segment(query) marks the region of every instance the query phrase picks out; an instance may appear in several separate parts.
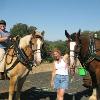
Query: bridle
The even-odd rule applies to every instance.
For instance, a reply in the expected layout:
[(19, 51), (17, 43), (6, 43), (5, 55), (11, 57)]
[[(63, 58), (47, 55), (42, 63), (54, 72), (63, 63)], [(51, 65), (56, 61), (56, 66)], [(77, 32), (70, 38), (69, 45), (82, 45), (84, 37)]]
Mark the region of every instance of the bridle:
[[(7, 72), (13, 69), (15, 66), (16, 65), (20, 62), (21, 63), (25, 66), (28, 68), (26, 69), (32, 70), (32, 67), (37, 65), (33, 62), (34, 60), (34, 53), (39, 50), (41, 49), (34, 48), (36, 49), (32, 49), (32, 46), (35, 44), (32, 43), (32, 39), (35, 38), (40, 38), (40, 36), (36, 37), (38, 36), (34, 37), (33, 36), (30, 42), (29, 48), (31, 49), (32, 55), (31, 53), (32, 58), (30, 60), (26, 54), (26, 51), (22, 49), (20, 49), (18, 45), (19, 43), (20, 38), (16, 38), (18, 39), (15, 41), (14, 40), (11, 46), (9, 46), (9, 48), (6, 54), (6, 60), (8, 55), (10, 56), (12, 55), (9, 55), (8, 51), (9, 53), (9, 49), (13, 49), (14, 51), (13, 52), (12, 59), (9, 64), (8, 62), (7, 64), (7, 59), (6, 62), (7, 66), (8, 65), (12, 63), (13, 59), (13, 57), (17, 57), (17, 58), (13, 64), (9, 69), (6, 69), (6, 66), (5, 68), (5, 72)], [(42, 40), (42, 37), (41, 38)]]
[[(78, 45), (74, 38), (70, 35), (69, 34), (67, 31), (66, 29), (65, 31), (65, 35), (68, 39), (69, 44), (70, 42), (69, 49), (70, 55), (69, 53), (70, 57), (70, 72), (73, 77), (75, 74), (75, 67), (76, 69), (75, 64), (75, 59), (79, 58), (78, 57), (79, 52), (80, 54), (80, 45)], [(72, 47), (74, 49), (71, 49), (71, 42), (74, 46), (74, 48)], [(76, 49), (79, 49), (77, 53)], [(74, 33), (75, 35), (77, 34), (75, 33)]]
[[(70, 45), (69, 51), (70, 55), (69, 53), (70, 57), (70, 72), (73, 77), (75, 74), (75, 67), (76, 69), (75, 64), (75, 60), (77, 56), (76, 57), (76, 53), (75, 49), (76, 43), (71, 40), (69, 41)], [(71, 48), (71, 45), (74, 45), (74, 48)], [(72, 66), (72, 64), (73, 64), (73, 65)]]
[(71, 51), (70, 49), (69, 51), (74, 53), (76, 55), (72, 58), (77, 58), (81, 61), (80, 62), (84, 68), (85, 67), (87, 66), (94, 60), (100, 61), (100, 55), (95, 54), (98, 52), (100, 52), (100, 48), (96, 48), (96, 42), (97, 38), (96, 37), (92, 35), (93, 36), (89, 36), (88, 41), (87, 40), (88, 44), (86, 52), (83, 51), (84, 47), (82, 34), (81, 36), (80, 33), (81, 30), (77, 31), (79, 32), (74, 34), (68, 35), (70, 34), (66, 31), (68, 30), (65, 30), (65, 34), (69, 41), (70, 43), (73, 39), (74, 42), (76, 42), (76, 48), (75, 46), (74, 50)]
[(95, 44), (96, 39), (93, 35), (89, 35), (91, 36), (88, 36), (88, 42), (89, 40), (88, 47), (87, 46), (88, 50), (85, 56), (83, 56), (81, 52), (83, 48), (82, 45), (82, 38), (86, 37), (84, 36), (80, 36), (78, 41), (76, 41), (76, 47), (75, 51), (72, 51), (75, 53), (75, 57), (79, 59), (83, 67), (87, 66), (87, 65), (93, 61), (94, 59), (100, 61), (100, 55), (97, 55), (96, 52), (100, 52), (100, 48), (96, 48), (96, 42)]
[[(44, 41), (43, 37), (38, 35), (36, 35), (32, 37), (38, 39), (36, 38), (40, 38), (42, 42), (43, 41)], [(32, 48), (32, 45), (34, 45), (33, 41), (32, 43), (32, 38), (30, 42), (30, 47)], [(39, 49), (33, 49), (32, 50), (34, 53), (39, 50), (41, 50), (41, 48)]]

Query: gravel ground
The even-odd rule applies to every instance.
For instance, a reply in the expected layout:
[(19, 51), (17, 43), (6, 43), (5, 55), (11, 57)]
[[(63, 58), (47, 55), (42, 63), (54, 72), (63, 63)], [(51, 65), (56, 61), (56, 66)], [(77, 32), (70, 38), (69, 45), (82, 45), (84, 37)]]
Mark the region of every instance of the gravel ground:
[[(51, 72), (39, 72), (41, 73), (37, 73), (28, 75), (28, 76), (23, 86), (23, 87), (21, 95), (21, 100), (56, 100), (56, 92), (51, 89), (50, 86)], [(82, 86), (82, 78), (80, 78), (76, 76), (75, 75), (75, 79), (72, 83), (70, 82), (69, 88), (70, 89), (66, 90), (65, 96), (65, 100), (88, 100), (89, 96), (91, 95), (91, 91), (86, 88)], [(0, 100), (7, 100), (8, 96), (8, 91), (9, 81), (6, 81), (0, 80)]]

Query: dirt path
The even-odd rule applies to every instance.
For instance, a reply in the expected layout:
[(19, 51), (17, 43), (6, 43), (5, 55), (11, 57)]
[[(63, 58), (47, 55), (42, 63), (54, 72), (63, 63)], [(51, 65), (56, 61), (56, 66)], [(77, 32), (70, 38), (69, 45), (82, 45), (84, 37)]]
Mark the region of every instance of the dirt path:
[[(33, 68), (33, 73), (30, 73), (30, 76), (29, 74), (23, 86), (22, 92), (21, 95), (21, 100), (56, 100), (56, 92), (50, 90), (50, 84), (51, 74), (52, 64), (44, 64), (42, 65), (41, 63), (41, 67), (39, 67)], [(90, 91), (82, 86), (82, 82), (81, 78), (80, 78), (76, 76), (75, 79), (76, 80), (78, 81), (73, 81), (73, 83), (70, 83), (69, 89), (70, 90), (66, 91), (65, 97), (65, 100), (88, 100), (88, 98), (91, 93)], [(8, 88), (9, 82), (7, 81), (0, 81), (0, 100), (7, 100), (8, 96)]]

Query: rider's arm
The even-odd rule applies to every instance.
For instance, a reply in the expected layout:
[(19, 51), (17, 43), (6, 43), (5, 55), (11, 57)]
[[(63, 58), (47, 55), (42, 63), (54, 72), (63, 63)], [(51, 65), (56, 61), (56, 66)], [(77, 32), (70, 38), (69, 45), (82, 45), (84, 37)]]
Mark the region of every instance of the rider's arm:
[(2, 37), (0, 34), (0, 42), (6, 42), (4, 41), (8, 39), (7, 35), (6, 37)]

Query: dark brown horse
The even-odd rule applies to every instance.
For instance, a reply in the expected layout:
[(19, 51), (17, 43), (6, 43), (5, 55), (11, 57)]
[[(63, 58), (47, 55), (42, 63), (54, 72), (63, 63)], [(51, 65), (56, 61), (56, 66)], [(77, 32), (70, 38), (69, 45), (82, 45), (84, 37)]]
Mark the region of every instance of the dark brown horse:
[(97, 34), (89, 34), (85, 36), (86, 35), (81, 35), (80, 33), (80, 29), (79, 32), (71, 34), (70, 36), (69, 34), (65, 29), (65, 34), (68, 39), (68, 40), (70, 44), (70, 68), (74, 68), (75, 66), (75, 62), (76, 62), (75, 58), (78, 58), (80, 61), (82, 65), (83, 66), (84, 66), (90, 74), (92, 81), (93, 91), (92, 96), (88, 99), (91, 100), (100, 100), (100, 38), (98, 38)]

